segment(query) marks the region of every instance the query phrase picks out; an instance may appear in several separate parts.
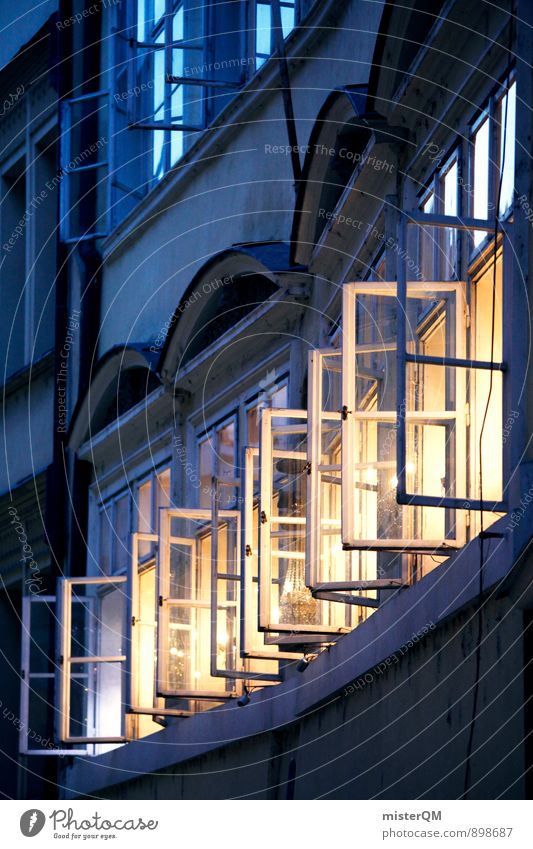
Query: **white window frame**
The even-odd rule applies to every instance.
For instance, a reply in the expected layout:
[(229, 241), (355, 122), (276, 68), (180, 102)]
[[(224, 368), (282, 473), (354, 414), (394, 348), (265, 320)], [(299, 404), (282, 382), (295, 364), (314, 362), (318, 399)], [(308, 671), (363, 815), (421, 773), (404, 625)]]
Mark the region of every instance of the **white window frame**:
[(122, 711), (121, 722), (123, 730), (123, 734), (115, 736), (74, 736), (70, 734), (70, 684), (72, 677), (72, 664), (79, 664), (87, 665), (105, 663), (121, 663), (124, 674), (127, 655), (104, 656), (100, 655), (72, 656), (71, 651), (72, 601), (72, 587), (77, 586), (91, 586), (114, 587), (127, 583), (127, 575), (118, 575), (111, 577), (93, 577), (63, 578), (59, 580), (58, 593), (60, 600), (59, 625), (60, 629), (59, 715), (59, 739), (65, 743), (80, 743), (93, 744), (106, 743), (115, 744), (127, 742), (129, 738), (126, 732), (126, 711)]

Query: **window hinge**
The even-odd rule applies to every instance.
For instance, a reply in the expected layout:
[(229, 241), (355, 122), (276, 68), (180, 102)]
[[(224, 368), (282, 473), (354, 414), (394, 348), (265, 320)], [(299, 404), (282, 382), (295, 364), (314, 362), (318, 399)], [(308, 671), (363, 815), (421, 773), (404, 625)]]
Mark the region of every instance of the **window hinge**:
[(311, 462), (307, 462), (305, 465), (305, 470), (307, 475), (311, 475), (312, 467), (312, 466)]
[(62, 655), (60, 655), (58, 661), (59, 665), (62, 666), (64, 662), (64, 656)]
[(160, 595), (158, 601), (160, 607), (162, 607), (164, 602), (164, 599), (162, 595)]
[(348, 416), (351, 411), (349, 411), (346, 405), (343, 405), (342, 409), (340, 410), (342, 421), (346, 421)]
[(135, 616), (132, 616), (131, 619), (131, 625), (134, 626), (135, 626), (137, 621)]
[(268, 521), (265, 511), (262, 510), (260, 516), (261, 520), (261, 524), (266, 524)]
[(252, 551), (252, 547), (248, 544), (246, 544), (245, 549), (245, 556), (250, 557), (248, 556), (252, 556), (253, 552)]
[(470, 405), (468, 401), (465, 405), (465, 423), (466, 427), (470, 427), (471, 422), (470, 413)]
[(464, 312), (465, 318), (465, 325), (467, 329), (471, 327), (471, 321), (470, 308), (469, 304), (465, 304), (465, 308)]

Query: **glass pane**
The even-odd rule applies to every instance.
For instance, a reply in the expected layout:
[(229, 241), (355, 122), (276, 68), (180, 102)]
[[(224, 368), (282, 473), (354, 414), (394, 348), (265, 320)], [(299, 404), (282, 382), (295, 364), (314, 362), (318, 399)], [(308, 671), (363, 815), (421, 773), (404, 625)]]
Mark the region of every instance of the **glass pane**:
[(122, 678), (123, 673), (122, 664), (118, 662), (100, 663), (95, 665), (93, 679), (94, 684), (95, 714), (95, 736), (102, 737), (122, 737), (122, 717), (123, 713)]
[(259, 427), (261, 406), (258, 405), (251, 408), (247, 411), (247, 434), (246, 445), (249, 447), (257, 447), (259, 444)]
[[(391, 540), (396, 540), (399, 551), (412, 540), (435, 545), (447, 539), (455, 539), (455, 515), (453, 511), (434, 508), (416, 508), (397, 503), (396, 451), (397, 447), (396, 392), (396, 315), (399, 305), (395, 295), (395, 284), (383, 288), (383, 294), (368, 295), (354, 292), (351, 308), (367, 316), (365, 321), (358, 320), (356, 326), (354, 379), (353, 470), (350, 474), (346, 503), (353, 512), (351, 519), (353, 538), (344, 540), (351, 545), (374, 545), (377, 550)], [(407, 365), (405, 410), (407, 419), (407, 491), (438, 497), (456, 494), (456, 471), (458, 388), (456, 384), (456, 369), (445, 369), (437, 362), (445, 357), (461, 356), (456, 324), (458, 311), (463, 315), (464, 305), (457, 306), (458, 291), (442, 292), (419, 288), (420, 284), (412, 283), (408, 290), (406, 314), (407, 348), (409, 354), (436, 358), (437, 364), (411, 363)], [(401, 578), (400, 557), (380, 550), (377, 558), (366, 557), (361, 567), (380, 577)], [(335, 453), (335, 432), (323, 433), (323, 462), (332, 465), (340, 462)], [(463, 448), (465, 439), (464, 394), (463, 389), (461, 413)], [(328, 421), (329, 432), (334, 424)], [(464, 491), (464, 476), (460, 485)]]
[[(489, 122), (487, 117), (476, 132), (474, 139), (474, 183), (473, 214), (475, 218), (484, 219), (488, 218), (489, 190)], [(487, 234), (482, 231), (477, 231), (473, 233), (474, 245), (477, 246), (483, 241)]]
[(256, 5), (256, 66), (260, 67), (270, 55), (271, 51), (271, 12), (270, 3), (258, 3)]
[[(442, 232), (442, 253), (441, 257), (442, 279), (447, 280), (457, 279), (456, 271), (457, 267), (457, 230), (454, 228), (445, 228)], [(444, 209), (444, 215), (456, 216), (458, 211), (458, 166), (456, 160), (447, 171), (443, 179)]]
[[(137, 640), (137, 666), (134, 671), (136, 690), (136, 701), (138, 706), (154, 707), (156, 659), (157, 648), (156, 643), (156, 568), (150, 568), (143, 571), (139, 576), (139, 604), (133, 638)], [(137, 733), (140, 738), (161, 730), (162, 726), (154, 722), (152, 717), (139, 715), (137, 719)]]
[(56, 620), (55, 603), (37, 602), (30, 602), (30, 613), (31, 619), (29, 632), (30, 657), (29, 661), (31, 673), (44, 673), (53, 674), (56, 668), (55, 657), (55, 628)]
[(170, 550), (170, 578), (169, 597), (177, 599), (192, 599), (197, 598), (196, 585), (194, 546), (186, 544), (171, 543)]
[(37, 750), (58, 748), (54, 742), (55, 689), (55, 681), (53, 675), (49, 678), (33, 678), (29, 683), (29, 700), (27, 736), (27, 744), (28, 748)]
[(286, 39), (294, 28), (295, 24), (295, 12), (294, 3), (282, 3), (280, 9), (283, 35)]
[[(479, 497), (480, 446), (481, 428), (486, 411), (486, 416), (482, 445), (483, 498), (488, 501), (501, 499), (503, 481), (502, 477), (503, 401), (502, 373), (496, 371), (492, 375), (492, 391), (489, 398), (491, 379), (490, 370), (480, 370), (471, 375), (475, 391), (475, 401), (472, 405), (473, 418), (472, 437), (472, 462), (473, 472), (472, 483), (476, 493), (475, 497)], [(473, 293), (475, 312), (475, 358), (491, 361), (491, 349), (492, 327), (494, 322), (494, 361), (502, 361), (502, 261), (500, 253), (497, 259), (495, 276), (493, 263), (488, 264), (484, 272), (474, 284)], [(495, 284), (495, 302), (494, 321), (492, 307), (494, 282)], [(485, 526), (490, 518), (486, 517)]]
[(503, 165), (503, 173), (501, 178), (500, 215), (503, 215), (513, 202), (514, 183), (515, 149), (516, 105), (516, 82), (509, 87), (508, 93), (503, 96), (500, 101), (498, 119), (500, 131), (500, 173)]
[(71, 677), (69, 684), (70, 690), (70, 708), (68, 730), (69, 736), (81, 737), (94, 736), (94, 689), (91, 671), (92, 667), (86, 666), (83, 672), (79, 672)]
[(150, 533), (153, 531), (152, 522), (152, 482), (150, 480), (139, 487), (138, 494), (138, 501), (137, 505), (138, 513), (137, 530), (142, 533)]
[(113, 560), (112, 564), (113, 572), (118, 572), (127, 569), (129, 553), (129, 535), (130, 531), (129, 508), (129, 495), (125, 494), (115, 501), (113, 513), (114, 517), (113, 552)]
[[(310, 590), (306, 585), (307, 485), (307, 418), (284, 417), (281, 410), (279, 415), (272, 415), (271, 436), (272, 493), (270, 499), (261, 500), (261, 508), (266, 515), (262, 517), (261, 534), (269, 534), (270, 559), (267, 568), (270, 572), (271, 587), (265, 586), (265, 570), (261, 576), (261, 592), (270, 592), (270, 612), (268, 626), (274, 629), (276, 625), (285, 626), (284, 630), (301, 628), (304, 632), (312, 633), (314, 627), (331, 626), (335, 628), (344, 626), (344, 613), (338, 605), (314, 599)], [(262, 457), (261, 466), (269, 461)]]
[(200, 478), (199, 507), (211, 507), (212, 495), (212, 480), (214, 472), (215, 459), (214, 456), (214, 449), (211, 436), (206, 436), (199, 444), (199, 460)]
[(119, 587), (102, 595), (97, 595), (92, 585), (79, 587), (74, 586), (72, 590), (71, 635), (71, 655), (81, 657), (104, 655), (122, 655), (124, 651), (125, 597), (123, 589)]
[(171, 480), (170, 473), (170, 469), (165, 469), (158, 473), (156, 477), (156, 528), (153, 530), (157, 530), (159, 523), (159, 509), (169, 507), (171, 502), (170, 493)]
[(69, 104), (69, 110), (70, 124), (69, 153), (72, 157), (72, 162), (63, 162), (63, 166), (68, 170), (78, 167), (92, 165), (107, 160), (108, 113), (109, 109), (107, 96), (100, 96)]
[(239, 620), (238, 607), (240, 600), (238, 596), (239, 590), (239, 585), (237, 581), (219, 579), (217, 583), (217, 599), (218, 603), (216, 636), (217, 642), (217, 670), (235, 670), (238, 662), (239, 629)]
[(225, 686), (223, 679), (213, 679), (210, 674), (210, 612), (209, 608), (180, 608), (174, 605), (169, 605), (169, 616), (168, 653), (164, 661), (167, 665), (168, 682), (170, 691), (187, 690), (185, 691), (212, 690), (224, 692)]
[[(143, 571), (139, 576), (139, 605), (134, 633), (134, 637), (137, 641), (137, 667), (134, 671), (136, 678), (136, 697), (138, 706), (152, 707), (154, 703), (154, 694), (156, 647), (156, 627), (155, 616), (156, 594), (156, 572), (154, 568), (150, 568)], [(142, 728), (140, 736), (155, 732), (159, 726), (153, 724), (151, 720), (142, 716), (139, 721)]]
[(111, 538), (110, 517), (108, 511), (112, 508), (108, 505), (100, 510), (99, 515), (99, 558), (98, 562), (99, 570), (102, 575), (109, 575), (111, 570), (110, 567), (110, 548)]
[[(142, 533), (152, 533), (153, 529), (152, 512), (152, 481), (150, 480), (139, 487), (137, 499), (137, 530)], [(138, 541), (138, 554), (140, 561), (153, 556), (154, 547), (152, 542), (142, 541)]]
[(124, 629), (126, 610), (126, 601), (125, 586), (120, 586), (106, 593), (100, 598), (99, 611), (99, 619), (97, 624), (99, 628), (98, 655), (109, 656), (121, 655), (125, 653), (124, 634)]
[[(218, 430), (218, 449), (219, 453), (218, 468), (218, 475), (221, 482), (235, 480), (236, 476), (236, 461), (235, 454), (236, 450), (235, 437), (235, 424), (232, 422)], [(224, 486), (219, 491), (221, 498), (221, 506), (229, 506), (233, 503), (235, 495), (235, 488)]]
[(69, 217), (68, 236), (72, 238), (97, 232), (101, 233), (106, 231), (108, 210), (107, 193), (108, 170), (107, 166), (99, 166), (94, 169), (90, 169), (86, 171), (72, 171), (68, 173), (68, 178), (63, 181), (68, 190), (66, 201)]
[[(419, 253), (418, 258), (418, 268), (422, 279), (430, 281), (435, 279), (435, 264), (434, 259), (437, 236), (437, 232), (436, 228), (422, 226), (424, 227), (417, 228), (419, 241), (418, 248)], [(435, 213), (435, 198), (432, 192), (426, 198), (421, 206), (421, 211), (426, 214), (431, 214)]]

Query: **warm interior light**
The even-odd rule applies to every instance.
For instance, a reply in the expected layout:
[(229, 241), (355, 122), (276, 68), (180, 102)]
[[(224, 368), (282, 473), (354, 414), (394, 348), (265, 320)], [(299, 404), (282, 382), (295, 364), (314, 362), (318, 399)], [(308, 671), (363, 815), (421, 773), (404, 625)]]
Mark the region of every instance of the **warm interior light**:
[(179, 650), (176, 646), (172, 646), (170, 649), (170, 653), (171, 655), (176, 657), (183, 658), (184, 654), (183, 650)]

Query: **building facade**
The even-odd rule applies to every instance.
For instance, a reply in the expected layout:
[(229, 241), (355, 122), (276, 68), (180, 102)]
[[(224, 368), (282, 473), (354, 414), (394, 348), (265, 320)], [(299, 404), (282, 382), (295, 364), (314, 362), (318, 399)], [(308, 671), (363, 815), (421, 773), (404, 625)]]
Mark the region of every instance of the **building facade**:
[(6, 100), (2, 120), (2, 342), (4, 353), (4, 540), (1, 565), (5, 676), (1, 741), (9, 764), (6, 794), (25, 798), (525, 798), (531, 791), (530, 555), (532, 493), (529, 274), (531, 262), (531, 17), (528, 3), (319, 1), (124, 2), (60, 3), (6, 62), (0, 77)]

